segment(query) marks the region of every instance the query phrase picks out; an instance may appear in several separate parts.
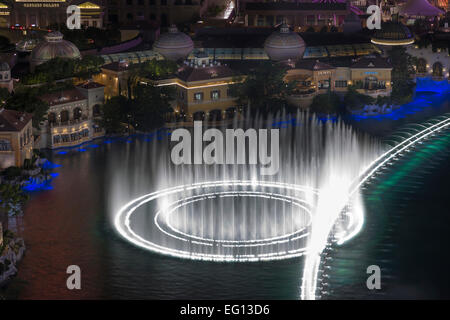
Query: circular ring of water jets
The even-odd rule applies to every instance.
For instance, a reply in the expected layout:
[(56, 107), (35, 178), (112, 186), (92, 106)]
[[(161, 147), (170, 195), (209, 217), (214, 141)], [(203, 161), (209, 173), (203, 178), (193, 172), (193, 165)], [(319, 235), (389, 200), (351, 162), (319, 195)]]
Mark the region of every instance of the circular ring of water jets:
[[(231, 180), (199, 183), (168, 188), (144, 195), (133, 200), (123, 206), (116, 215), (114, 223), (117, 231), (130, 242), (142, 248), (155, 252), (176, 257), (197, 260), (241, 262), (277, 260), (292, 258), (300, 256), (306, 253), (306, 246), (312, 219), (311, 212), (313, 199), (317, 195), (317, 191), (311, 188), (298, 185), (274, 182)], [(236, 198), (253, 198), (257, 201), (279, 202), (292, 208), (292, 214), (290, 218), (302, 223), (290, 223), (290, 228), (279, 228), (276, 234), (243, 237), (233, 233), (227, 237), (219, 236), (213, 233), (205, 234), (194, 233), (191, 228), (175, 223), (176, 217), (187, 206), (204, 201), (222, 198), (236, 200)], [(193, 224), (202, 224), (202, 228), (209, 229), (212, 222), (217, 220), (203, 219), (186, 219)], [(254, 221), (255, 226), (262, 223), (259, 219)], [(217, 216), (219, 211), (215, 209), (212, 214)], [(224, 213), (227, 220), (231, 218)], [(144, 227), (142, 221), (147, 221)], [(144, 219), (135, 219), (140, 216)]]

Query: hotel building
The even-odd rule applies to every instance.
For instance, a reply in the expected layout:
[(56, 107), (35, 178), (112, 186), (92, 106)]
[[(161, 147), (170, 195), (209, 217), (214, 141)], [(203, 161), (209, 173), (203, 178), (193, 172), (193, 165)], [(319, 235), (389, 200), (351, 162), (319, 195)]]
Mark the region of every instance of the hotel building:
[(33, 151), (34, 140), (32, 126), (32, 114), (11, 110), (6, 110), (2, 108), (0, 111), (0, 167), (1, 169), (13, 166), (22, 166), (25, 159), (31, 159)]
[(40, 147), (53, 149), (56, 148), (78, 145), (104, 135), (104, 131), (95, 123), (95, 118), (100, 115), (100, 107), (104, 101), (104, 86), (98, 83), (92, 82), (87, 82), (73, 89), (67, 90), (61, 92), (43, 95), (39, 98), (49, 104), (47, 119), (41, 127), (41, 132)]

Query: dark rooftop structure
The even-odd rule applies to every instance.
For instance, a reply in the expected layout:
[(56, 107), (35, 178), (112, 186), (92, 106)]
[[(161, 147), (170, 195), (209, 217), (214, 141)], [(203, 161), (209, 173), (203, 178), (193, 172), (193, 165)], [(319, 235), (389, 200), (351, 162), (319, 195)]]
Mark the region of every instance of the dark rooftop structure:
[(322, 62), (318, 60), (301, 60), (296, 63), (296, 68), (303, 69), (305, 69), (315, 71), (324, 70), (335, 69), (335, 67), (329, 64)]
[(387, 59), (377, 56), (365, 56), (367, 57), (362, 57), (360, 58), (354, 63), (349, 67), (354, 68), (361, 68), (365, 69), (370, 68), (392, 68), (392, 66)]
[(70, 90), (66, 90), (59, 92), (54, 93), (46, 94), (40, 97), (41, 100), (47, 102), (50, 106), (68, 103), (70, 102), (79, 101), (86, 99), (77, 89), (68, 89)]
[(186, 82), (209, 80), (220, 78), (224, 78), (231, 77), (235, 74), (228, 66), (215, 64), (211, 66), (210, 65), (204, 66), (198, 66), (185, 65), (181, 67), (176, 75), (178, 78)]
[(32, 119), (32, 114), (24, 112), (21, 112), (13, 110), (7, 110), (1, 107), (0, 112), (0, 132), (21, 131)]
[(103, 87), (105, 86), (101, 84), (93, 81), (88, 81), (78, 86), (79, 87), (85, 89), (94, 89), (96, 88)]

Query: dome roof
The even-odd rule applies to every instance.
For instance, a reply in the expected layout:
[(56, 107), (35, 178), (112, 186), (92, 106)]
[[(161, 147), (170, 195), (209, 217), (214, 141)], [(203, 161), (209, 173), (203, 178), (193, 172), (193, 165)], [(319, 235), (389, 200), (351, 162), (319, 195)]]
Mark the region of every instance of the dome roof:
[(396, 19), (392, 19), (394, 21), (382, 22), (381, 29), (377, 29), (371, 41), (376, 44), (387, 45), (406, 45), (414, 43), (414, 37), (412, 33), (409, 28), (401, 23), (396, 21)]
[(302, 57), (305, 50), (305, 42), (297, 33), (290, 31), (289, 27), (285, 24), (283, 24), (280, 29), (280, 31), (276, 31), (271, 34), (266, 40), (264, 46), (265, 51), (272, 60), (279, 61), (291, 59), (296, 60)]
[(8, 63), (6, 62), (1, 62), (0, 65), (0, 71), (10, 71), (10, 67)]
[(193, 50), (194, 46), (192, 39), (187, 35), (185, 33), (179, 32), (176, 26), (172, 25), (169, 29), (168, 33), (162, 34), (159, 39), (155, 42), (153, 47), (155, 51), (159, 53), (167, 59), (172, 60), (177, 60), (181, 58), (185, 58)]
[(57, 57), (66, 58), (71, 58), (75, 59), (81, 57), (80, 52), (74, 44), (69, 41), (63, 40), (63, 35), (59, 31), (55, 31), (50, 33), (45, 36), (45, 41), (39, 43), (33, 50), (31, 54), (31, 64), (35, 66)]

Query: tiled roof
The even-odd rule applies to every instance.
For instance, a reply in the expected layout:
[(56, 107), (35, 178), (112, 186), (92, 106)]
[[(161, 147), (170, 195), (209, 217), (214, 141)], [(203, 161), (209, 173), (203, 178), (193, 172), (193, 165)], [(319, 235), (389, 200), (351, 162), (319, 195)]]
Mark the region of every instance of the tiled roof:
[(79, 87), (85, 89), (92, 89), (102, 87), (104, 87), (105, 86), (101, 84), (93, 81), (88, 81), (78, 86)]
[(199, 67), (184, 66), (180, 68), (176, 76), (180, 79), (186, 82), (208, 80), (222, 78), (231, 77), (234, 75), (233, 71), (228, 67), (224, 65), (214, 65), (212, 66), (204, 66), (206, 67), (198, 66)]
[(334, 69), (335, 69), (335, 67), (331, 65), (318, 61), (320, 60), (316, 60), (310, 59), (312, 60), (301, 60), (296, 63), (296, 68), (301, 69), (305, 69), (315, 71)]
[(359, 59), (349, 67), (354, 68), (364, 68), (362, 69), (371, 68), (392, 68), (392, 66), (387, 59), (381, 57), (375, 56), (366, 56), (368, 57), (363, 57)]
[(40, 97), (40, 99), (46, 102), (51, 106), (69, 103), (70, 102), (85, 100), (86, 98), (76, 89), (69, 89), (71, 90), (66, 90), (59, 92), (48, 94), (46, 94)]
[(13, 110), (7, 110), (2, 108), (0, 111), (0, 132), (15, 131), (21, 131), (29, 122), (32, 118), (32, 114), (24, 112), (21, 112)]

